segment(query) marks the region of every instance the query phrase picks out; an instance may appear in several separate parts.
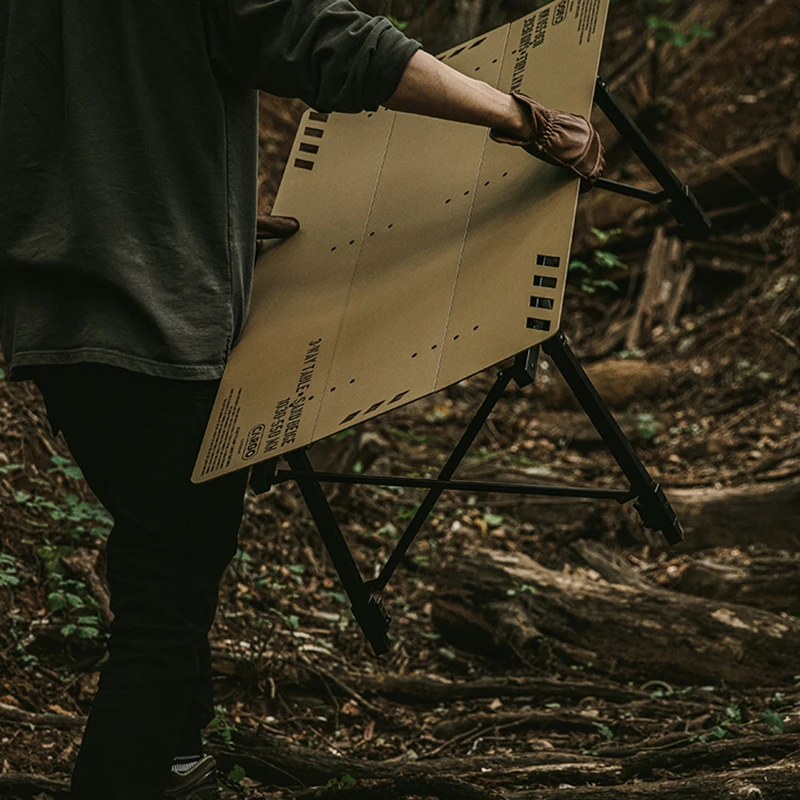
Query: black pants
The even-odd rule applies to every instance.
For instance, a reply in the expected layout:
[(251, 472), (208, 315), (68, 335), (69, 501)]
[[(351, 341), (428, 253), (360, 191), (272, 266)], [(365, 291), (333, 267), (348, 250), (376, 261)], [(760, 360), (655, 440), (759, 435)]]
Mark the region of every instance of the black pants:
[(189, 480), (219, 381), (183, 381), (158, 378), (101, 365), (41, 367), (34, 378), (45, 399), (53, 431), (62, 430), (73, 455), (96, 495), (115, 519), (107, 544), (108, 575), (114, 619), (110, 627), (109, 660), (104, 664), (72, 778), (72, 800), (154, 800), (160, 798), (171, 763), (183, 741), (191, 740), (214, 717), (208, 633), (215, 616), (220, 578), (236, 551), (247, 472), (238, 472), (197, 486)]

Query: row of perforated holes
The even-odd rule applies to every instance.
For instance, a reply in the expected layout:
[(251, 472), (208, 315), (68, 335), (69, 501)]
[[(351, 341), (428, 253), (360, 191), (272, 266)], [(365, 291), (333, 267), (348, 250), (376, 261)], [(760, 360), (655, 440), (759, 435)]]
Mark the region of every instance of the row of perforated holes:
[[(308, 142), (301, 142), (299, 146), (299, 151), (305, 153), (316, 155), (319, 151), (319, 145)], [(322, 128), (308, 126), (304, 130), (303, 134), (308, 137), (321, 139), (324, 133)], [(298, 168), (309, 170), (313, 169), (314, 165), (314, 160), (296, 158), (293, 165)], [(316, 112), (309, 113), (309, 120), (321, 123), (327, 122), (329, 115)]]
[[(445, 205), (451, 203), (452, 198), (447, 198), (444, 202)], [(468, 196), (470, 194), (470, 190), (465, 190), (463, 194), (464, 196)], [(368, 236), (372, 237), (376, 235), (376, 231), (371, 231)], [(330, 249), (331, 253), (336, 250), (338, 246), (332, 246)], [(485, 187), (490, 185), (490, 181), (485, 181), (483, 185)], [(507, 177), (509, 173), (507, 172), (503, 172), (501, 177)], [(387, 230), (392, 229), (393, 227), (393, 223), (387, 226)], [(356, 240), (350, 240), (349, 245), (355, 244)]]
[[(551, 320), (534, 316), (528, 316), (526, 325), (528, 329), (549, 331), (551, 327)], [(557, 278), (535, 273), (533, 277), (533, 286), (555, 289), (557, 285)], [(552, 310), (554, 306), (554, 299), (531, 295), (529, 304), (531, 308), (538, 308)], [(555, 269), (560, 266), (560, 257), (539, 254), (537, 258), (537, 267), (549, 267)]]
[[(341, 421), (340, 425), (348, 424), (353, 421), (362, 413), (360, 409), (348, 415)], [(398, 394), (388, 401), (387, 405), (391, 405), (400, 401), (411, 390), (406, 390)], [(370, 414), (379, 409), (386, 401), (381, 400), (369, 407), (364, 413), (366, 414)]]
[[(460, 334), (456, 334), (452, 338), (454, 342), (461, 338)], [(418, 352), (415, 352), (411, 354), (411, 359), (417, 358), (419, 354)], [(476, 324), (472, 329), (472, 333), (478, 330), (480, 326)], [(434, 350), (438, 349), (438, 344), (433, 344), (430, 349)]]
[[(345, 417), (340, 424), (345, 424), (354, 420), (362, 411), (358, 410)], [(368, 408), (365, 413), (369, 414), (377, 410), (385, 401), (379, 401)], [(389, 405), (393, 404), (399, 401), (409, 391), (405, 391), (397, 395), (389, 401)], [(418, 352), (411, 353), (411, 358), (417, 358), (419, 354)], [(453, 335), (453, 341), (460, 339), (460, 334)], [(477, 331), (480, 326), (475, 324), (472, 329), (473, 332)], [(438, 349), (438, 344), (433, 344), (430, 349), (434, 350)], [(350, 384), (355, 383), (355, 379), (351, 379)], [(330, 389), (331, 392), (335, 391), (336, 387)]]

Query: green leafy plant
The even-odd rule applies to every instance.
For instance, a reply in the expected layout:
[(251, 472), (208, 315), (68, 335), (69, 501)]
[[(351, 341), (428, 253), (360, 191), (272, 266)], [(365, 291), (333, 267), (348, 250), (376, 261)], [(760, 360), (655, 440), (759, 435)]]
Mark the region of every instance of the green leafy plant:
[(676, 24), (671, 21), (656, 15), (648, 15), (646, 19), (647, 26), (653, 33), (657, 41), (664, 43), (670, 43), (679, 49), (695, 39), (702, 38), (714, 38), (714, 33), (705, 26), (695, 24), (690, 27), (689, 31), (681, 31)]
[(0, 553), (0, 588), (4, 587), (8, 588), (19, 585), (20, 580), (17, 574), (17, 562), (15, 558), (9, 554)]
[(47, 596), (47, 606), (52, 611), (54, 621), (63, 623), (60, 629), (61, 634), (66, 637), (75, 636), (80, 639), (100, 639), (103, 622), (97, 610), (97, 603), (83, 582), (64, 578), (59, 572), (53, 572), (47, 579), (47, 583), (52, 587)]
[(762, 370), (760, 366), (745, 359), (746, 360), (739, 360), (736, 365), (736, 370), (735, 381), (739, 382), (744, 379), (754, 377), (763, 382), (767, 382), (773, 378), (773, 374), (767, 371)]
[(494, 452), (488, 448), (479, 446), (472, 449), (467, 453), (465, 457), (467, 461), (481, 461), (492, 458), (496, 455)]
[(283, 623), (293, 630), (296, 630), (300, 626), (299, 616), (295, 614), (286, 614), (278, 609), (272, 609), (272, 612), (281, 619)]
[(597, 728), (598, 732), (602, 737), (608, 741), (612, 740), (614, 737), (614, 735), (610, 728), (604, 724), (597, 722), (591, 723)]
[(246, 771), (241, 765), (237, 764), (230, 771), (227, 776), (228, 780), (234, 783), (240, 783), (245, 776), (246, 778)]
[(396, 518), (399, 520), (408, 520), (412, 518), (417, 511), (417, 507), (401, 506), (396, 512)]
[[(603, 270), (620, 269), (627, 270), (627, 265), (621, 261), (617, 255), (609, 250), (603, 249), (595, 249), (588, 261), (573, 259), (569, 265), (569, 271), (579, 275), (579, 285), (582, 291), (591, 294), (603, 288), (619, 291), (619, 286), (612, 280), (602, 277)], [(592, 232), (602, 246), (619, 233), (621, 229), (612, 229), (605, 231), (592, 227)]]
[(80, 480), (84, 477), (82, 472), (79, 467), (73, 465), (70, 459), (56, 454), (51, 457), (51, 463), (54, 466), (48, 471), (51, 473), (60, 473), (72, 479)]
[[(671, 43), (676, 47), (683, 47), (691, 41), (698, 38), (712, 38), (716, 35), (705, 26), (697, 24), (692, 25), (687, 32), (682, 32), (675, 23), (658, 13), (659, 9), (671, 5), (674, 0), (636, 0), (637, 9), (644, 17), (648, 29), (652, 30), (657, 41), (661, 43)], [(621, 0), (612, 0), (613, 4)]]
[(728, 705), (725, 711), (725, 715), (730, 721), (737, 722), (742, 722), (742, 714), (740, 706), (737, 704), (733, 703)]
[[(112, 527), (114, 521), (100, 503), (81, 501), (77, 494), (67, 494), (59, 504), (42, 496), (21, 490), (15, 490), (12, 495), (13, 502), (23, 506), (35, 516), (48, 518), (53, 521), (70, 523), (69, 532), (72, 538), (77, 540), (90, 531), (106, 538)], [(45, 527), (43, 523), (34, 520), (30, 522), (36, 527)]]
[(545, 466), (542, 461), (530, 458), (522, 453), (509, 453), (506, 458), (507, 463), (512, 466), (522, 468), (544, 468)]
[(506, 594), (510, 597), (518, 594), (522, 594), (527, 593), (533, 595), (537, 594), (537, 589), (530, 585), (526, 584), (522, 584), (515, 588), (510, 588), (506, 590)]
[(714, 726), (709, 733), (698, 735), (693, 735), (689, 737), (689, 741), (692, 742), (699, 741), (703, 743), (707, 743), (711, 741), (724, 739), (728, 738), (732, 738), (731, 732), (727, 730), (727, 723), (723, 723), (720, 725)]
[(768, 724), (770, 734), (782, 734), (785, 730), (785, 724), (782, 716), (770, 708), (766, 708), (762, 713), (760, 719)]
[(75, 623), (68, 623), (61, 627), (60, 631), (63, 636), (69, 636), (75, 633), (78, 638), (87, 639), (94, 639), (100, 637), (100, 626), (101, 622), (99, 616), (95, 615), (84, 616), (78, 617)]
[(209, 729), (215, 732), (220, 736), (227, 747), (233, 749), (233, 733), (237, 731), (236, 726), (228, 723), (224, 716), (226, 709), (218, 704), (215, 708), (216, 716), (208, 725)]
[(658, 441), (658, 435), (663, 426), (657, 420), (654, 415), (650, 413), (643, 412), (636, 415), (636, 421), (637, 431), (642, 440), (649, 443), (654, 443)]
[(349, 785), (357, 784), (357, 780), (348, 774), (344, 774), (339, 778), (332, 778), (326, 783), (326, 788), (336, 788), (341, 789)]

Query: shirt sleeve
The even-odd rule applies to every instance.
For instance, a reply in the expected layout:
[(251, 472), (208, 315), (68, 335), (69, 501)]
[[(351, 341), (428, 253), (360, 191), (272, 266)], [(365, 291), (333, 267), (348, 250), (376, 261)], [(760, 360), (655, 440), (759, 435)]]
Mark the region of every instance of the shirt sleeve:
[(319, 111), (359, 112), (363, 110), (375, 110), (393, 94), (411, 57), (421, 46), (418, 42), (408, 39), (384, 17), (373, 17), (356, 9), (348, 0), (212, 0), (203, 4), (209, 53), (213, 63), (246, 85), (280, 96), (300, 98)]

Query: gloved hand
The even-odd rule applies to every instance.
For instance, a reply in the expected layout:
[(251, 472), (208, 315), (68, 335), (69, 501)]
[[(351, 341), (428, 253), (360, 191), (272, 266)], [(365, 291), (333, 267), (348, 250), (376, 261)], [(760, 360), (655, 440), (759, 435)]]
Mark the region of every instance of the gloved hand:
[(296, 233), (300, 229), (299, 221), (292, 217), (268, 215), (262, 215), (257, 218), (256, 251), (255, 257), (257, 261), (262, 251), (263, 242), (272, 239), (287, 239)]
[(598, 134), (592, 126), (584, 117), (566, 112), (548, 109), (524, 94), (512, 91), (511, 96), (522, 106), (532, 123), (532, 136), (527, 140), (516, 139), (492, 130), (491, 137), (496, 142), (521, 146), (530, 154), (548, 163), (564, 167), (591, 184), (601, 175), (605, 165), (604, 150)]

